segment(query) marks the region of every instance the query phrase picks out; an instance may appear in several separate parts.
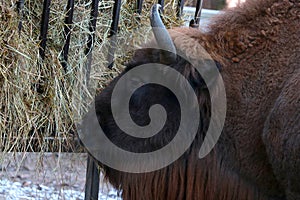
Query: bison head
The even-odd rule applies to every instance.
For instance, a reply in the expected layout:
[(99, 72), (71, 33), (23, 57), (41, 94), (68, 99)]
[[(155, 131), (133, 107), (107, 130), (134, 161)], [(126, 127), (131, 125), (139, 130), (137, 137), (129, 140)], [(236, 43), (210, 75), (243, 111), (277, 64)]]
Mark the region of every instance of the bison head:
[[(83, 136), (85, 140), (84, 144), (93, 156), (98, 160), (110, 182), (115, 186), (123, 189), (125, 176), (128, 172), (141, 173), (150, 172), (174, 166), (174, 162), (181, 162), (188, 157), (193, 156), (197, 160), (200, 147), (206, 137), (207, 142), (205, 151), (206, 155), (214, 145), (218, 136), (205, 137), (210, 124), (213, 112), (211, 108), (212, 102), (211, 97), (214, 93), (220, 80), (219, 70), (221, 66), (209, 56), (197, 41), (197, 38), (185, 33), (190, 32), (196, 33), (199, 31), (188, 29), (175, 29), (169, 32), (163, 25), (158, 12), (158, 7), (154, 5), (151, 20), (155, 38), (140, 49), (136, 50), (131, 60), (126, 64), (126, 69), (107, 86), (100, 94), (96, 96), (94, 108), (88, 113), (84, 120), (83, 134), (96, 133), (100, 128), (103, 132), (102, 137)], [(114, 147), (110, 147), (112, 143)]]

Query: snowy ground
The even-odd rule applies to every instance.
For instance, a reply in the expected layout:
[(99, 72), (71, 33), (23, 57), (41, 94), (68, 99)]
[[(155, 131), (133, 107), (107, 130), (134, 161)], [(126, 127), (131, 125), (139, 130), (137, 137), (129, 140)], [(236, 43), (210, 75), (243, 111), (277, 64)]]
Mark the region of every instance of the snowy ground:
[[(87, 155), (85, 154), (66, 154), (68, 153), (61, 154), (49, 153), (43, 155), (43, 159), (39, 159), (40, 155), (36, 153), (29, 153), (25, 154), (19, 154), (15, 155), (11, 154), (0, 154), (0, 200), (48, 200), (46, 199), (55, 200), (79, 200), (84, 199), (85, 175)], [(109, 185), (101, 181), (99, 191), (99, 200), (122, 200), (118, 196), (116, 191)]]
[[(5, 180), (0, 180), (0, 200), (42, 200), (46, 199), (53, 200), (79, 200), (84, 199), (84, 192), (79, 191), (72, 189), (66, 189), (60, 188), (50, 187), (43, 185), (36, 184), (32, 184), (32, 182), (28, 181), (24, 183), (19, 182), (15, 182), (4, 179)], [(116, 191), (112, 189), (107, 193), (99, 192), (99, 200), (122, 200), (118, 196)]]

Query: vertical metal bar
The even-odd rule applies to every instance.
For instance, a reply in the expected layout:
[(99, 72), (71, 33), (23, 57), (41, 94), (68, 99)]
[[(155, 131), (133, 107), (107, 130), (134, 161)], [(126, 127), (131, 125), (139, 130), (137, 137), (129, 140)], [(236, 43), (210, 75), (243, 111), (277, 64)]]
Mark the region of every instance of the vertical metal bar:
[(164, 0), (158, 0), (158, 4), (160, 4), (163, 8), (164, 6)]
[(177, 11), (177, 16), (179, 19), (182, 15), (183, 8), (185, 1), (186, 0), (178, 0)]
[[(99, 186), (100, 179), (99, 172), (97, 166), (98, 166), (94, 159), (89, 154), (87, 161), (86, 181), (85, 192), (85, 200), (98, 200)], [(99, 0), (92, 0), (92, 5), (89, 26), (90, 35), (88, 37), (87, 46), (85, 54), (87, 55), (86, 76), (86, 86), (88, 86), (90, 75), (92, 59), (92, 51), (94, 44), (95, 37), (96, 25), (98, 14), (98, 10)]]
[(85, 53), (87, 56), (86, 75), (86, 85), (88, 85), (90, 77), (91, 66), (92, 60), (92, 50), (94, 45), (95, 37), (96, 25), (98, 14), (98, 10), (99, 0), (93, 0), (92, 3), (91, 13), (90, 17), (89, 28), (90, 33), (88, 37), (87, 46)]
[(43, 7), (42, 18), (41, 22), (40, 37), (40, 42), (39, 53), (40, 57), (44, 60), (45, 56), (45, 52), (47, 39), (48, 28), (49, 20), (50, 10), (50, 6), (51, 0), (44, 0)]
[(162, 5), (161, 6), (161, 11), (163, 14), (164, 10), (164, 0), (158, 0), (158, 4)]
[(121, 0), (115, 0), (113, 11), (113, 20), (111, 26), (110, 32), (110, 36), (111, 36), (117, 33), (119, 21), (120, 12), (121, 4)]
[(195, 15), (194, 17), (195, 21), (196, 24), (200, 24), (200, 20), (202, 9), (203, 0), (197, 0), (196, 8)]
[(190, 27), (197, 28), (199, 28), (200, 24), (201, 11), (202, 11), (203, 0), (197, 0), (195, 15), (194, 16), (194, 20), (193, 18), (190, 22)]
[(17, 3), (17, 8), (19, 16), (19, 20), (18, 29), (19, 35), (20, 35), (22, 28), (23, 13), (24, 5), (24, 0), (19, 0)]
[(74, 5), (74, 0), (68, 0), (67, 7), (67, 11), (64, 23), (64, 31), (65, 43), (63, 48), (63, 52), (62, 53), (63, 59), (61, 63), (66, 73), (67, 71), (67, 65), (69, 49), (70, 44), (71, 32), (71, 27), (73, 23), (73, 19)]
[(140, 14), (141, 14), (142, 10), (143, 0), (137, 0), (137, 13)]
[(99, 182), (100, 176), (97, 163), (95, 162), (93, 158), (89, 155), (87, 161), (86, 181), (85, 190), (85, 200), (98, 200), (99, 186)]
[(115, 0), (113, 11), (113, 19), (110, 30), (110, 43), (108, 59), (108, 63), (109, 63), (108, 67), (110, 70), (113, 66), (114, 62), (114, 55), (116, 47), (116, 35), (118, 30), (119, 20), (121, 5), (121, 0)]

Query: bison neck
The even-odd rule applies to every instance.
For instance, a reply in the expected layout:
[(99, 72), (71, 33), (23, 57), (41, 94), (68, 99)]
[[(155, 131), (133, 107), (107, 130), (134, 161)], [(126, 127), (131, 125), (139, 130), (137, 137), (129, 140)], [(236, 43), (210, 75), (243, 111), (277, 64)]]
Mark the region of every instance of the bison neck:
[(172, 164), (160, 170), (148, 173), (138, 174), (125, 173), (113, 170), (114, 169), (105, 169), (106, 176), (111, 183), (122, 191), (122, 198), (125, 200), (147, 200), (151, 199), (160, 200), (176, 200), (180, 199), (193, 200), (230, 200), (234, 199), (263, 200), (267, 200), (256, 187), (244, 180), (241, 180), (240, 176), (227, 168), (217, 157), (215, 151), (211, 152), (205, 159), (198, 159), (199, 148), (190, 147), (191, 152), (187, 152), (182, 157)]

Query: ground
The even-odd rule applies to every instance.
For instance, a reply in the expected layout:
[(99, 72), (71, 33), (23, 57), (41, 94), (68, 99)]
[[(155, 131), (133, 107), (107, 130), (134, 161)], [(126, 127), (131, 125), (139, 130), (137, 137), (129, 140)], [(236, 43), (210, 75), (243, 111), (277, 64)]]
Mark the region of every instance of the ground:
[[(0, 200), (5, 199), (73, 199), (75, 200), (84, 198), (86, 168), (87, 154), (60, 153), (44, 153), (43, 155), (35, 153), (2, 154), (0, 156)], [(117, 199), (116, 195), (117, 195), (116, 191), (110, 186), (102, 181), (101, 180), (100, 187), (99, 199)]]

